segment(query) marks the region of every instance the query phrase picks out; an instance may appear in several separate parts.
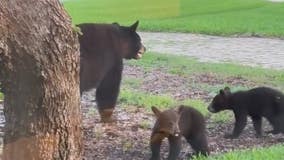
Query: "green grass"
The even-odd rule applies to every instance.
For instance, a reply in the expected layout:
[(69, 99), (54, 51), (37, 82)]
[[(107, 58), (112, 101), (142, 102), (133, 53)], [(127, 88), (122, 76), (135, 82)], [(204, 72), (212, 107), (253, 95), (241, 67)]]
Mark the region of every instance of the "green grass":
[(282, 145), (276, 145), (266, 148), (255, 148), (248, 150), (243, 150), (230, 152), (223, 154), (222, 154), (215, 156), (210, 156), (206, 158), (204, 157), (198, 158), (194, 158), (194, 160), (280, 160), (284, 159), (284, 154), (283, 149), (284, 151), (284, 146)]
[(131, 78), (125, 77), (122, 82), (122, 86), (123, 85), (128, 88), (140, 88), (138, 87), (142, 84), (143, 80), (141, 79), (135, 78)]
[(140, 29), (150, 31), (161, 31), (182, 32), (201, 33), (219, 35), (225, 35), (242, 34), (268, 36), (284, 37), (284, 3), (274, 3), (263, 0), (178, 0), (166, 0), (166, 2), (159, 0), (155, 1), (139, 0), (134, 1), (128, 0), (113, 1), (97, 0), (69, 0), (64, 3), (64, 5), (72, 17), (74, 23), (91, 22), (105, 22), (110, 23), (116, 21), (126, 25), (128, 25), (138, 19), (141, 21)]
[[(222, 123), (228, 123), (228, 121), (233, 121), (234, 119), (234, 115), (232, 111), (226, 110), (227, 111), (223, 111), (216, 114), (217, 113), (211, 113), (207, 116), (211, 117), (209, 118), (213, 120), (213, 122)], [(214, 125), (213, 127), (215, 127)]]
[(143, 92), (132, 90), (134, 89), (128, 89), (122, 88), (124, 89), (121, 89), (118, 101), (124, 107), (134, 106), (143, 107), (149, 112), (151, 112), (151, 106), (155, 106), (163, 110), (166, 109), (183, 104), (184, 105), (190, 106), (196, 109), (202, 113), (205, 117), (209, 117), (215, 122), (225, 122), (232, 119), (232, 113), (229, 111), (220, 112), (219, 114), (209, 114), (209, 112), (207, 109), (208, 103), (204, 102), (203, 100), (197, 99), (189, 99), (182, 101), (180, 101), (176, 100), (169, 96), (165, 95), (155, 95)]
[(136, 91), (132, 89), (128, 89), (122, 88), (119, 98), (119, 103), (120, 103), (125, 106), (135, 106), (144, 107), (149, 110), (152, 106), (155, 106), (159, 108), (164, 109), (182, 104), (191, 106), (195, 108), (201, 112), (202, 114), (207, 115), (208, 113), (206, 106), (208, 105), (202, 100), (195, 99), (190, 99), (183, 101), (178, 101), (166, 95), (155, 95), (138, 91)]
[(204, 116), (206, 116), (210, 113), (209, 112), (207, 109), (208, 104), (203, 101), (204, 100), (196, 99), (187, 99), (187, 100), (179, 102), (181, 104), (187, 105), (192, 107), (196, 109), (201, 112)]
[(2, 94), (0, 91), (0, 100), (3, 100), (4, 98), (3, 92)]
[[(276, 86), (284, 91), (284, 71), (282, 70), (265, 69), (260, 67), (251, 67), (242, 65), (227, 63), (218, 63), (198, 62), (197, 60), (190, 58), (186, 56), (181, 56), (161, 54), (153, 53), (147, 53), (141, 60), (137, 61), (133, 60), (134, 61), (126, 61), (127, 65), (132, 65), (142, 67), (146, 70), (150, 70), (153, 68), (161, 68), (165, 70), (170, 73), (179, 75), (188, 76), (192, 75), (209, 74), (213, 74), (217, 77), (223, 79), (227, 77), (238, 77), (246, 79), (252, 81), (261, 85), (271, 85)], [(236, 88), (244, 88), (239, 86)], [(199, 83), (194, 85), (200, 85)], [(205, 87), (209, 88), (211, 87), (205, 86)]]
[(149, 111), (152, 106), (156, 106), (160, 108), (167, 108), (174, 105), (175, 103), (174, 99), (169, 96), (165, 95), (154, 95), (147, 93), (140, 92), (133, 90), (125, 89), (121, 89), (119, 99), (119, 103), (122, 103), (122, 105), (129, 106), (136, 106), (145, 107)]

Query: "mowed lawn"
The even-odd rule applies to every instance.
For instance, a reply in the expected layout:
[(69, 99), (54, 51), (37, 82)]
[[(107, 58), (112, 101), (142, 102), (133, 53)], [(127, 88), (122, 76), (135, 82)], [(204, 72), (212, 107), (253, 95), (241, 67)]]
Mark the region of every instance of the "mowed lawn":
[(105, 22), (110, 23), (115, 21), (125, 25), (129, 25), (136, 20), (141, 20), (140, 30), (155, 31), (186, 32), (210, 34), (217, 35), (250, 35), (263, 36), (284, 37), (284, 3), (277, 3), (264, 0), (181, 0), (158, 0), (154, 1), (146, 0), (91, 0), (68, 0), (64, 2), (64, 6), (72, 17), (74, 24), (85, 22)]
[(266, 148), (256, 148), (248, 150), (244, 150), (229, 152), (221, 155), (205, 157), (197, 158), (193, 159), (195, 160), (282, 160), (284, 159), (284, 155), (283, 151), (284, 147), (283, 145), (277, 145)]

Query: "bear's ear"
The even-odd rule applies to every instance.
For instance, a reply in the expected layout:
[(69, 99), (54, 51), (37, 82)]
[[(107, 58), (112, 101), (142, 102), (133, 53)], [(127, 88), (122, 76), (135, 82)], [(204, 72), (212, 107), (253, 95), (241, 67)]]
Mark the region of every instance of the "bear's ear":
[(130, 30), (135, 31), (136, 31), (137, 28), (139, 24), (139, 23), (138, 19), (135, 23), (130, 26)]
[(230, 95), (231, 93), (230, 88), (229, 87), (225, 87), (224, 90), (225, 95)]
[(114, 22), (112, 24), (117, 26), (121, 26), (118, 24), (120, 23)]
[(180, 114), (182, 113), (183, 109), (185, 106), (184, 105), (180, 105), (178, 108), (177, 113)]
[(225, 95), (224, 90), (222, 88), (219, 92), (220, 95)]
[(152, 106), (151, 108), (156, 117), (159, 117), (161, 113), (161, 111), (156, 107)]

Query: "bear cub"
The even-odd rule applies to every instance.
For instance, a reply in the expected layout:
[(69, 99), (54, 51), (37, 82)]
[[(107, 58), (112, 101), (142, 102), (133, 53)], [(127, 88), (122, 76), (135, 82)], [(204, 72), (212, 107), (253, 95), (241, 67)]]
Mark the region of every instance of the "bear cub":
[(152, 111), (153, 111), (157, 119), (153, 128), (151, 136), (150, 145), (152, 153), (150, 160), (160, 160), (160, 147), (163, 139), (168, 137), (169, 145), (169, 152), (168, 159), (173, 160), (177, 159), (181, 149), (181, 139), (183, 135), (187, 141), (195, 151), (196, 154), (208, 155), (209, 151), (206, 134), (205, 120), (202, 114), (194, 108), (182, 105), (181, 106), (163, 111), (161, 111), (155, 107), (152, 107)]
[(219, 91), (219, 94), (214, 97), (211, 103), (208, 108), (209, 112), (216, 113), (223, 110), (232, 110), (234, 114), (235, 118), (235, 125), (232, 134), (226, 134), (224, 138), (237, 138), (241, 133), (246, 125), (247, 121), (247, 116), (250, 116), (253, 122), (254, 127), (256, 132), (256, 137), (262, 137), (262, 117), (265, 117), (273, 127), (273, 131), (268, 131), (273, 134), (277, 134), (284, 131), (284, 95), (279, 91), (266, 87), (260, 87), (251, 89), (247, 91), (239, 91), (231, 94), (230, 88), (227, 87)]

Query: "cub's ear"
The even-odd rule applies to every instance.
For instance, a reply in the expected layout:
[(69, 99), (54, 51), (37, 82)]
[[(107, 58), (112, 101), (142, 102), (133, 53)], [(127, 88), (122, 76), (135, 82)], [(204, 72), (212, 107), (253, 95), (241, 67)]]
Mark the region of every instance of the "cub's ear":
[(225, 95), (227, 95), (231, 94), (231, 91), (229, 87), (225, 87), (224, 90)]
[(177, 113), (180, 114), (181, 114), (185, 106), (184, 105), (180, 105), (178, 108)]
[(152, 106), (151, 108), (156, 117), (159, 117), (161, 113), (161, 111), (156, 107)]
[(130, 30), (135, 31), (136, 31), (137, 28), (139, 24), (139, 23), (138, 19), (135, 23), (130, 26)]
[(220, 90), (219, 91), (220, 96), (221, 95), (225, 95), (224, 90), (222, 89)]
[(121, 26), (118, 24), (120, 23), (114, 22), (112, 24), (117, 26)]

